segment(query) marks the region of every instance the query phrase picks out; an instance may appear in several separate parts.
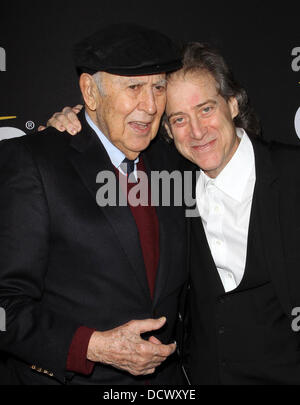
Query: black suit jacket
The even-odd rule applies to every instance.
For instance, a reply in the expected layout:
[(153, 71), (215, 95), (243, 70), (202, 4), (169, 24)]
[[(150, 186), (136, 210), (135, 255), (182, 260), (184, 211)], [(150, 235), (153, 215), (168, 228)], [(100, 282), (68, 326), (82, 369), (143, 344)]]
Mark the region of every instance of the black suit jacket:
[[(276, 143), (268, 144), (258, 140), (252, 140), (255, 155), (256, 175), (256, 199), (260, 216), (258, 220), (260, 224), (262, 248), (265, 254), (268, 272), (271, 278), (277, 296), (285, 313), (290, 320), (290, 328), (292, 328), (292, 311), (294, 307), (300, 307), (300, 273), (299, 269), (300, 257), (299, 241), (300, 237), (300, 148)], [(205, 349), (195, 342), (203, 331), (201, 323), (193, 310), (193, 306), (187, 306), (186, 325), (193, 325), (193, 346), (186, 344), (186, 351), (188, 359), (187, 366), (192, 365), (193, 371), (197, 370), (198, 358), (203, 358), (197, 354)], [(199, 233), (203, 242), (199, 248), (199, 253), (208, 258), (208, 245), (203, 227), (199, 228), (199, 220), (188, 219), (188, 233), (193, 229)], [(199, 283), (205, 279), (201, 277), (201, 268), (198, 273), (192, 276), (189, 298), (192, 302), (201, 299), (199, 292), (200, 288)], [(192, 380), (197, 382), (199, 375), (192, 375)], [(197, 257), (191, 257), (190, 261), (196, 261)], [(194, 265), (195, 270), (199, 267)]]
[(300, 306), (300, 274), (299, 270), (300, 256), (299, 244), (300, 238), (300, 213), (299, 209), (300, 201), (300, 148), (276, 143), (267, 144), (256, 140), (252, 140), (255, 155), (257, 198), (261, 215), (262, 240), (269, 271), (280, 302), (287, 316), (291, 317), (293, 306)]
[[(186, 278), (185, 222), (182, 207), (157, 207), (160, 230), (160, 258), (154, 300), (151, 300), (137, 227), (129, 207), (99, 207), (96, 202), (96, 193), (100, 186), (96, 181), (97, 174), (103, 170), (114, 171), (113, 167), (107, 154), (97, 136), (90, 128), (81, 113), (82, 131), (75, 138), (51, 128), (42, 133), (0, 143), (0, 306), (7, 311), (7, 332), (0, 334), (0, 348), (8, 357), (6, 364), (6, 375), (1, 376), (2, 381), (10, 375), (10, 382), (24, 384), (143, 384), (145, 379), (132, 376), (108, 366), (97, 364), (92, 375), (88, 377), (66, 373), (66, 362), (71, 341), (78, 327), (85, 326), (101, 331), (112, 329), (131, 320), (167, 316), (168, 324), (155, 335), (166, 344), (175, 340), (174, 332), (178, 316), (178, 300)], [(178, 170), (178, 154), (162, 140), (156, 140), (142, 156), (146, 166), (149, 170)], [(154, 383), (178, 383), (180, 377), (176, 354), (160, 368), (152, 379)], [(38, 371), (30, 370), (34, 364)]]

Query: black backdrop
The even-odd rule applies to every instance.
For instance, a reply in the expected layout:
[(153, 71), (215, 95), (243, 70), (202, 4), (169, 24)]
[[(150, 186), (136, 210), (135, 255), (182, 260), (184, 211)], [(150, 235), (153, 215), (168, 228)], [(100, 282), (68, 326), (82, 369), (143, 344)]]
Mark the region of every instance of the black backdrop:
[[(85, 0), (81, 2), (67, 0), (31, 1), (4, 0), (0, 3), (0, 139), (11, 133), (17, 136), (17, 130), (29, 133), (35, 130), (40, 123), (44, 123), (51, 114), (66, 105), (74, 105), (81, 101), (76, 74), (73, 67), (70, 49), (73, 44), (105, 24), (126, 21), (131, 21), (161, 30), (175, 39), (208, 41), (220, 48), (240, 81), (248, 91), (251, 100), (261, 118), (264, 130), (264, 137), (268, 140), (274, 139), (286, 143), (299, 144), (300, 132), (300, 3), (284, 1), (277, 5), (269, 5), (260, 1), (218, 2), (214, 0), (184, 0), (180, 2), (160, 0), (145, 1), (129, 0), (120, 1), (94, 0)], [(15, 119), (1, 119), (1, 118), (15, 115)]]
[[(73, 44), (105, 24), (126, 21), (131, 21), (161, 30), (175, 39), (192, 40), (202, 40), (211, 42), (220, 49), (235, 72), (238, 79), (248, 91), (251, 100), (261, 118), (266, 140), (274, 139), (287, 143), (299, 144), (300, 133), (300, 3), (286, 1), (276, 5), (259, 1), (219, 2), (215, 0), (148, 1), (126, 0), (128, 1), (86, 0), (81, 2), (52, 0), (26, 1), (19, 2), (6, 0), (0, 6), (0, 117), (14, 116), (18, 118), (0, 120), (0, 139), (4, 132), (3, 127), (16, 127), (25, 132), (31, 132), (54, 112), (66, 105), (74, 105), (81, 101), (76, 75), (74, 70), (70, 51)], [(295, 123), (296, 113), (299, 108), (299, 113), (298, 138)]]

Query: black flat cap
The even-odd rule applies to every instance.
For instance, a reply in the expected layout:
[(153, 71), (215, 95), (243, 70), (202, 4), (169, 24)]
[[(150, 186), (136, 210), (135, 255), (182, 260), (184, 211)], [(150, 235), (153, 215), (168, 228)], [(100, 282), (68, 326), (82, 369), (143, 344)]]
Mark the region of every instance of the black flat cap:
[(166, 36), (160, 32), (130, 23), (119, 24), (111, 25), (98, 31), (94, 34), (74, 46), (74, 54), (75, 64), (79, 74), (83, 73), (94, 74), (99, 71), (104, 71), (112, 74), (128, 76), (148, 75), (179, 70), (182, 66), (182, 58), (178, 46)]

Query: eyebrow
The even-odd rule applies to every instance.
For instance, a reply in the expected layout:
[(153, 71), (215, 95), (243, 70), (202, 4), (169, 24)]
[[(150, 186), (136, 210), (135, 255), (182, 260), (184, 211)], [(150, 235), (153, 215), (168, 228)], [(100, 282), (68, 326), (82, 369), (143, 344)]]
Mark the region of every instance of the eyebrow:
[[(217, 103), (217, 101), (212, 99), (209, 99), (204, 102), (199, 104), (192, 108), (200, 108), (207, 104), (208, 103), (212, 103), (216, 105)], [(174, 116), (181, 115), (187, 114), (186, 113), (179, 111), (181, 112), (176, 112), (171, 114), (168, 116), (168, 120)]]
[(125, 83), (127, 84), (144, 84), (146, 83), (137, 78), (130, 78), (129, 77), (128, 82)]
[(167, 82), (168, 83), (166, 79), (162, 79), (157, 82), (153, 84), (156, 86), (159, 85), (167, 86)]
[[(141, 81), (137, 78), (130, 78), (126, 84), (126, 85), (130, 84), (137, 85), (143, 85), (147, 84), (147, 82)], [(165, 79), (161, 79), (154, 83), (153, 82), (153, 86), (161, 85), (162, 86), (167, 86), (167, 80)]]

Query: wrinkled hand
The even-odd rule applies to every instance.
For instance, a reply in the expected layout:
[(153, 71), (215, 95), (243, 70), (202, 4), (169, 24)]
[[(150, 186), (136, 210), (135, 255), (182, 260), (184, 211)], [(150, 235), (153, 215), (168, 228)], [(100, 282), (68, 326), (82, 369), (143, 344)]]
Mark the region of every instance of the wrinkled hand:
[(149, 375), (154, 373), (156, 368), (162, 364), (167, 358), (175, 352), (176, 348), (176, 344), (163, 345), (158, 339), (151, 337), (148, 341), (141, 339), (141, 334), (151, 331), (157, 330), (163, 327), (166, 322), (166, 318), (162, 318), (157, 320), (152, 319), (139, 321), (132, 321), (127, 324), (106, 332), (95, 332), (92, 336), (89, 344), (87, 356), (88, 360), (105, 364), (110, 365), (120, 370), (124, 370), (135, 376), (144, 375)]
[[(81, 131), (81, 124), (76, 115), (82, 110), (83, 106), (82, 105), (78, 105), (72, 108), (70, 107), (65, 107), (62, 111), (54, 114), (47, 123), (47, 127), (52, 126), (61, 132), (67, 131), (71, 135), (75, 135)], [(38, 131), (42, 131), (47, 128), (44, 126), (39, 126)]]

